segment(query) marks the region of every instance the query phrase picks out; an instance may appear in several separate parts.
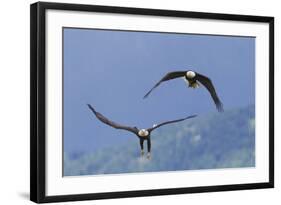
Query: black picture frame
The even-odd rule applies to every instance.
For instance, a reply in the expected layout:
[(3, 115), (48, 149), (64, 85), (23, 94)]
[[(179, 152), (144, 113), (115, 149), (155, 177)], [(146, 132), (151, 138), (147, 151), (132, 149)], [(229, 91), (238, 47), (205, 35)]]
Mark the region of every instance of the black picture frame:
[[(30, 10), (30, 103), (30, 194), (30, 200), (39, 203), (84, 200), (91, 200), (115, 198), (132, 197), (163, 195), (221, 191), (267, 188), (274, 188), (274, 17), (257, 16), (209, 13), (150, 9), (102, 6), (75, 4), (55, 3), (39, 2), (31, 5)], [(214, 186), (163, 189), (114, 192), (81, 194), (50, 196), (46, 196), (46, 159), (45, 151), (46, 147), (45, 139), (46, 129), (45, 125), (46, 109), (46, 95), (45, 91), (46, 87), (45, 80), (46, 69), (45, 48), (46, 50), (45, 40), (46, 10), (49, 9), (75, 11), (97, 12), (108, 13), (133, 14), (141, 15), (179, 17), (184, 18), (210, 19), (255, 22), (261, 22), (269, 24), (269, 83), (270, 81), (269, 90), (269, 181), (261, 183), (237, 184)]]

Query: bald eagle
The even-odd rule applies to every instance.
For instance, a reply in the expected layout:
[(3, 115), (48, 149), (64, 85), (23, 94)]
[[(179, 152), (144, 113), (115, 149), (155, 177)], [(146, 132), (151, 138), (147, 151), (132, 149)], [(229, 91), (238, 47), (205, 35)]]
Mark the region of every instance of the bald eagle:
[(193, 88), (197, 88), (201, 85), (198, 83), (200, 83), (209, 91), (218, 111), (221, 112), (223, 111), (223, 105), (219, 98), (213, 85), (211, 80), (207, 77), (196, 72), (189, 70), (187, 71), (180, 71), (170, 72), (168, 73), (156, 84), (152, 88), (143, 98), (147, 98), (151, 92), (163, 82), (166, 81), (181, 77), (187, 82), (189, 87)]
[(139, 139), (141, 150), (141, 156), (145, 155), (144, 154), (144, 146), (143, 146), (145, 139), (147, 142), (147, 158), (149, 159), (151, 156), (151, 141), (150, 136), (152, 131), (164, 125), (171, 124), (169, 123), (174, 123), (186, 120), (192, 118), (196, 117), (196, 115), (192, 115), (184, 118), (170, 121), (163, 122), (159, 124), (154, 124), (153, 127), (148, 128), (144, 129), (140, 129), (136, 127), (132, 127), (119, 124), (112, 121), (108, 119), (100, 113), (95, 110), (89, 103), (88, 106), (91, 111), (92, 111), (97, 118), (98, 119), (102, 122), (116, 129), (120, 129), (128, 131), (136, 135)]

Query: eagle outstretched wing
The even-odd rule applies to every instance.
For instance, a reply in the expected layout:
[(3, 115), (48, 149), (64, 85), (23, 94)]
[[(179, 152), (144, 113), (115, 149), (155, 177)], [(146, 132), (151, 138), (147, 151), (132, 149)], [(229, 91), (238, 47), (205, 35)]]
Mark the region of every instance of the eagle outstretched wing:
[(150, 91), (142, 98), (147, 98), (150, 93), (163, 82), (166, 81), (181, 77), (183, 77), (185, 75), (186, 71), (176, 71), (174, 72), (170, 72), (165, 75), (158, 83), (154, 85), (155, 86), (150, 89), (152, 90), (148, 90)]
[(148, 132), (150, 132), (164, 125), (165, 125), (178, 122), (193, 118), (197, 116), (198, 115), (193, 115), (183, 118), (175, 120), (174, 120), (163, 122), (159, 124), (158, 124), (155, 126), (146, 130), (150, 131)]
[(100, 121), (112, 127), (117, 129), (121, 129), (129, 131), (135, 133), (133, 134), (137, 134), (138, 133), (138, 129), (136, 127), (132, 127), (121, 125), (112, 121), (111, 121), (104, 116), (100, 113), (95, 110), (89, 103), (88, 105), (89, 109), (91, 110)]
[(223, 112), (223, 105), (218, 96), (211, 80), (207, 77), (203, 75), (196, 73), (195, 79), (199, 81), (209, 92), (211, 95), (211, 96), (215, 103), (216, 107), (218, 111)]

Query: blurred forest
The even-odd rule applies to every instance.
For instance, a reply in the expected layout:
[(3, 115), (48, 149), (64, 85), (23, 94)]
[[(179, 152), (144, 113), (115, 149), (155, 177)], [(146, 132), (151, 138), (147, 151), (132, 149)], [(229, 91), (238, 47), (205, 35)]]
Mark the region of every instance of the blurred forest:
[(140, 157), (139, 139), (133, 135), (131, 140), (123, 144), (99, 149), (98, 151), (91, 153), (64, 153), (64, 175), (67, 176), (126, 173), (139, 172), (150, 172), (167, 171), (227, 168), (255, 167), (255, 105), (244, 108), (228, 110), (223, 113), (214, 113), (194, 118), (190, 120), (161, 127), (152, 133), (152, 158), (149, 160), (144, 157)]

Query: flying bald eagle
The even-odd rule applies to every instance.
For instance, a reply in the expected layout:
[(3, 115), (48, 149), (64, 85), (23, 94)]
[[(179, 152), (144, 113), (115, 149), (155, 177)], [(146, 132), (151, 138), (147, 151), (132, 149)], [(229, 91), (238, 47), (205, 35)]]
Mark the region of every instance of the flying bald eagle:
[(136, 127), (132, 127), (119, 124), (112, 121), (108, 119), (100, 113), (95, 110), (89, 103), (88, 106), (90, 110), (91, 110), (100, 121), (116, 129), (120, 129), (128, 131), (136, 135), (139, 139), (141, 150), (141, 156), (145, 155), (144, 154), (144, 147), (143, 145), (145, 140), (147, 140), (147, 149), (148, 153), (147, 154), (147, 158), (149, 159), (151, 155), (151, 141), (150, 136), (152, 131), (164, 125), (171, 124), (169, 123), (174, 123), (186, 120), (197, 116), (195, 115), (189, 116), (184, 118), (170, 121), (163, 122), (159, 124), (154, 124), (153, 127), (145, 129), (140, 129)]
[(214, 87), (211, 80), (207, 77), (196, 72), (192, 71), (188, 70), (190, 71), (180, 71), (170, 72), (165, 75), (144, 97), (145, 98), (147, 98), (150, 93), (163, 82), (166, 81), (182, 77), (187, 82), (189, 87), (194, 88), (198, 88), (200, 84), (198, 83), (200, 83), (209, 91), (218, 111), (222, 112), (223, 110), (223, 105), (218, 97), (218, 96)]

